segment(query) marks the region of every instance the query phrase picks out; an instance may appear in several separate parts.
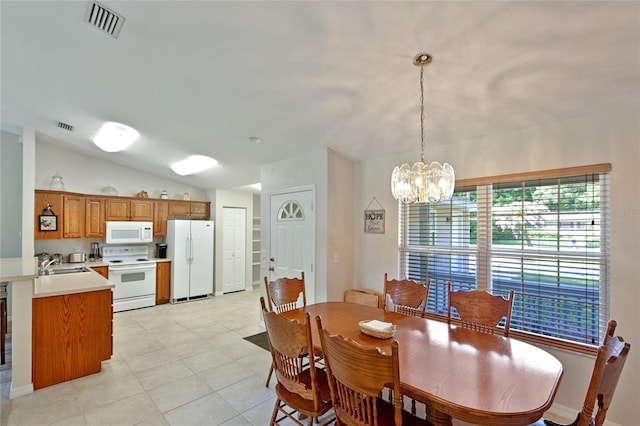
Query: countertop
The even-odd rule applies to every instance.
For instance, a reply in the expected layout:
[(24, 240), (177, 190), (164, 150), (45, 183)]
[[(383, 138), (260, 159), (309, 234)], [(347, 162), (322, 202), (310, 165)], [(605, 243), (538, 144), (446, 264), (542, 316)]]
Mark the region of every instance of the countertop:
[(38, 274), (37, 258), (33, 257), (26, 258), (6, 258), (0, 259), (0, 282), (24, 280), (30, 280), (35, 278)]
[[(106, 279), (101, 275), (94, 271), (56, 275), (45, 275), (37, 277), (34, 281), (34, 291), (33, 297), (36, 298), (95, 291), (114, 288), (115, 284)], [(87, 267), (107, 265), (100, 262), (88, 262), (84, 263), (69, 263), (58, 265), (51, 266), (52, 269), (85, 266)]]

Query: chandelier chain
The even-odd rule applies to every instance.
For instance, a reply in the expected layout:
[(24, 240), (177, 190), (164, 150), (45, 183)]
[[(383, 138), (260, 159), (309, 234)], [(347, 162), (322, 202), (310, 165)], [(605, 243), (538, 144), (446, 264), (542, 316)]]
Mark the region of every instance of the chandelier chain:
[(413, 64), (420, 67), (420, 123), (421, 153), (420, 162), (415, 162), (412, 167), (407, 163), (394, 167), (391, 178), (391, 188), (394, 198), (405, 204), (418, 203), (416, 204), (435, 203), (451, 199), (455, 188), (455, 172), (452, 166), (446, 162), (442, 164), (436, 161), (426, 164), (424, 155), (425, 149), (425, 116), (424, 93), (424, 66), (432, 63), (432, 56), (427, 53), (419, 53), (413, 57)]
[(424, 110), (424, 66), (422, 63), (420, 66), (420, 114), (421, 144), (421, 162), (424, 163), (424, 144), (425, 146), (424, 137), (425, 132), (424, 127), (424, 117), (425, 119)]

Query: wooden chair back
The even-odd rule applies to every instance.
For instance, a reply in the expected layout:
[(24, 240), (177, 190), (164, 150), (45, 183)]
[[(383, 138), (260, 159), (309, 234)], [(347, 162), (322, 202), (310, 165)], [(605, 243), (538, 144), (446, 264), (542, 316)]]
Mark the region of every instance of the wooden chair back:
[(278, 278), (273, 281), (269, 281), (267, 277), (264, 277), (267, 299), (269, 310), (278, 313), (285, 312), (299, 307), (298, 302), (302, 293), (302, 307), (306, 307), (306, 297), (304, 277), (303, 271), (300, 279), (296, 278)]
[[(491, 334), (501, 334), (508, 337), (509, 333), (514, 294), (514, 290), (510, 290), (508, 299), (498, 295), (493, 295), (488, 292), (482, 290), (478, 290), (462, 291), (464, 290), (453, 291), (450, 281), (448, 284), (448, 320), (451, 324), (452, 316), (452, 308), (455, 308), (463, 327)], [(498, 325), (505, 317), (504, 329)]]
[(603, 426), (606, 416), (630, 349), (630, 344), (625, 342), (620, 336), (614, 336), (615, 329), (617, 325), (616, 321), (610, 319), (602, 345), (599, 347), (593, 371), (583, 406), (581, 413), (579, 415), (578, 426), (588, 426), (592, 418), (593, 411), (597, 403), (597, 412), (595, 418), (595, 426)]
[[(272, 355), (274, 369), (279, 385), (307, 400), (313, 400), (315, 409), (319, 410), (322, 404), (317, 379), (317, 372), (315, 367), (311, 327), (311, 322), (308, 312), (305, 317), (305, 323), (301, 323), (295, 320), (289, 320), (273, 311), (268, 311), (265, 306), (264, 300), (261, 296), (261, 303), (270, 347)], [(303, 366), (301, 355), (309, 353), (308, 364)]]
[(367, 349), (350, 340), (345, 339), (341, 336), (329, 334), (322, 326), (321, 318), (317, 316), (316, 321), (320, 336), (325, 362), (325, 368), (329, 377), (329, 384), (334, 410), (339, 423), (351, 426), (368, 426), (388, 424), (379, 422), (380, 410), (379, 405), (386, 404), (379, 397), (385, 386), (390, 386), (393, 391), (393, 424), (402, 425), (402, 394), (400, 388), (398, 348), (398, 342), (394, 339), (391, 344), (391, 355), (385, 355), (377, 348)]
[(394, 307), (394, 311), (407, 315), (424, 317), (426, 310), (428, 294), (430, 285), (429, 279), (426, 284), (421, 284), (413, 280), (406, 279), (404, 280), (388, 280), (388, 275), (386, 272), (384, 278), (384, 301), (385, 309), (388, 309), (388, 300), (390, 297)]

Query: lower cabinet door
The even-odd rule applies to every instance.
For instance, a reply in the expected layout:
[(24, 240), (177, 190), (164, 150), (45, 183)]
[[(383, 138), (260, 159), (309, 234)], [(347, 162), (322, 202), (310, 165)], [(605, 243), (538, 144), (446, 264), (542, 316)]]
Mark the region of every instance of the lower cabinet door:
[(108, 289), (97, 291), (39, 298), (34, 298), (32, 302), (33, 310), (33, 330), (32, 367), (34, 390), (101, 371), (101, 362), (112, 357), (112, 291)]

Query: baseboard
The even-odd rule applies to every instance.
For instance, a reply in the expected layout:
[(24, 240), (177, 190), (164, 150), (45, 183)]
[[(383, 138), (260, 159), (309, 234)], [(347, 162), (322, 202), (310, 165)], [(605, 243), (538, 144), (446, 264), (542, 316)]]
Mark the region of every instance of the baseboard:
[[(554, 403), (548, 411), (552, 413), (565, 418), (571, 421), (575, 418), (580, 409), (571, 408), (558, 404)], [(604, 426), (624, 426), (605, 419)]]
[(8, 398), (12, 399), (34, 393), (34, 388), (32, 383), (28, 385), (18, 387), (14, 387), (12, 381), (10, 392), (10, 397)]

